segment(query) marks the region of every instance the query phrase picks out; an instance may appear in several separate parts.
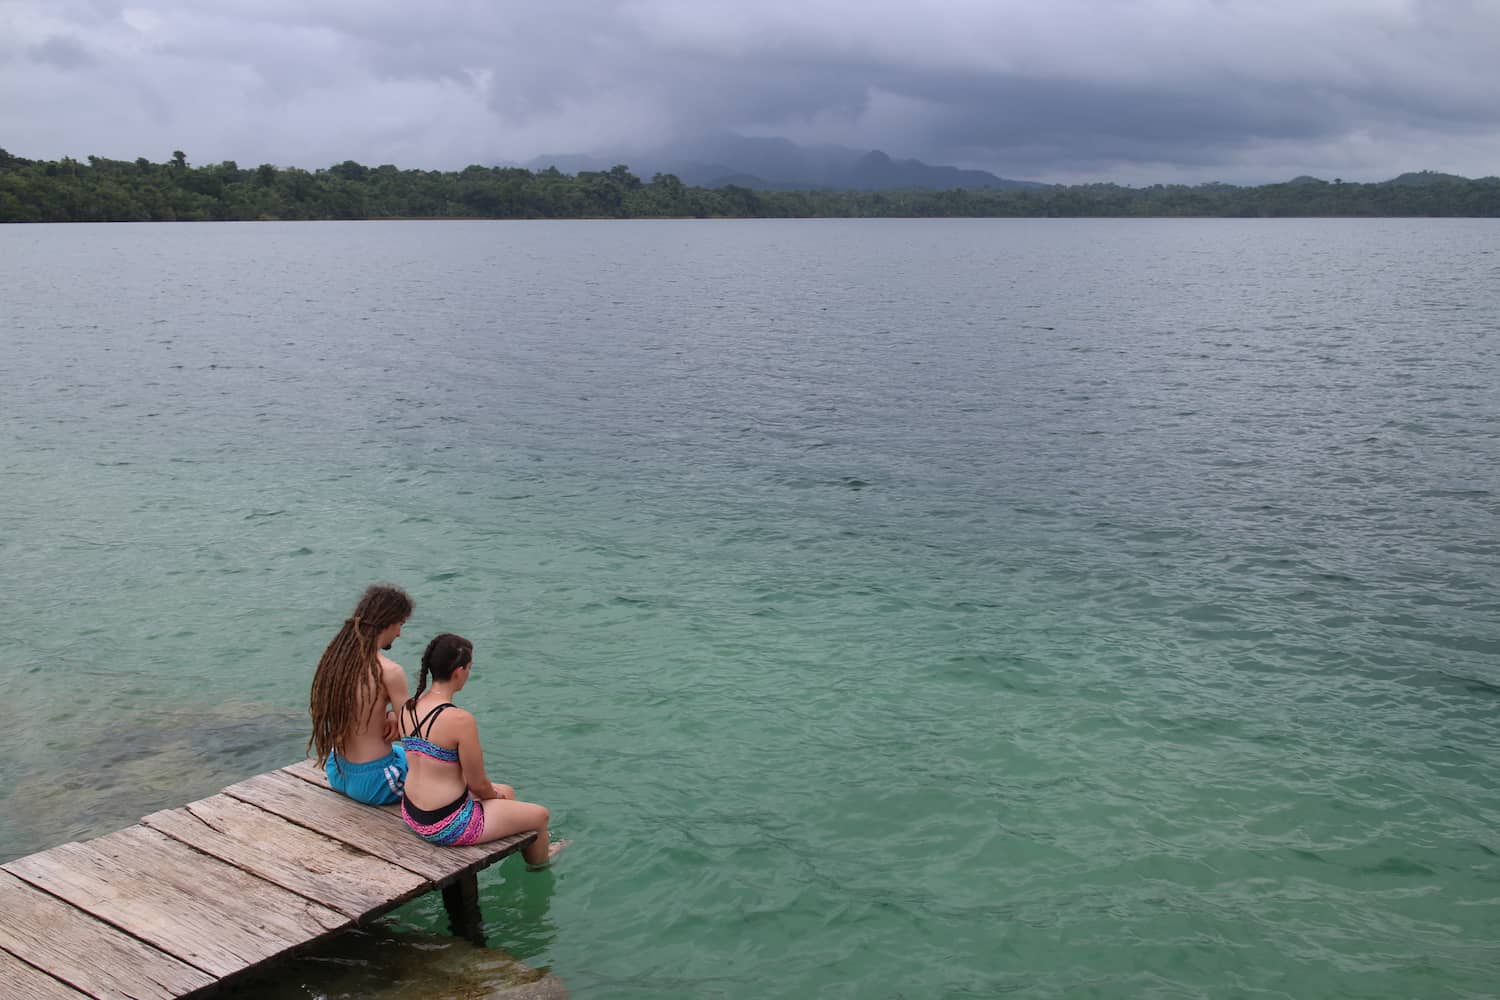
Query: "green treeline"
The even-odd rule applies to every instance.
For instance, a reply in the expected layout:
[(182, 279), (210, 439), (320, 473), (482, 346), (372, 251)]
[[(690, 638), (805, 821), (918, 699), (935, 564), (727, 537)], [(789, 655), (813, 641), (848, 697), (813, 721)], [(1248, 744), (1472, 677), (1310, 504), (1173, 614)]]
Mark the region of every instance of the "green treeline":
[(0, 222), (266, 220), (430, 218), (628, 218), (1077, 217), (1500, 216), (1500, 178), (1468, 179), (1439, 174), (1409, 174), (1386, 183), (1364, 184), (1310, 179), (1253, 187), (1218, 184), (1133, 187), (1099, 184), (1003, 190), (761, 191), (733, 185), (716, 188), (689, 187), (672, 174), (658, 174), (646, 183), (623, 166), (570, 176), (555, 170), (470, 166), (460, 171), (401, 170), (389, 164), (371, 168), (350, 160), (317, 172), (265, 164), (245, 170), (232, 161), (193, 168), (180, 150), (167, 163), (102, 159), (31, 161), (0, 150)]

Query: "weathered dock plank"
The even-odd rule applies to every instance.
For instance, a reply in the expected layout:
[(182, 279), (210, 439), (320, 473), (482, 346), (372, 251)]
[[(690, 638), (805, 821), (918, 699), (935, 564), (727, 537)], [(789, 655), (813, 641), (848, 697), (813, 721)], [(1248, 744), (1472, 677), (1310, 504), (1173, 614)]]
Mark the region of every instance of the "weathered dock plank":
[(157, 812), (142, 818), (141, 823), (178, 841), (271, 882), (287, 890), (337, 910), (357, 921), (390, 909), (432, 888), (422, 876), (239, 800), (221, 793), (178, 809)]
[(113, 1000), (163, 1000), (187, 995), (212, 985), (216, 979), (106, 924), (5, 872), (0, 872), (0, 948), (41, 969), (46, 970), (91, 997)]
[(7, 1000), (88, 1000), (87, 995), (79, 992), (49, 976), (34, 969), (5, 951), (0, 951), (0, 985)]
[(195, 851), (155, 831), (137, 826), (82, 844), (68, 844), (10, 862), (3, 869), (217, 977), (228, 976), (353, 924), (350, 918), (287, 891), (224, 862)]
[[(324, 788), (330, 788), (325, 770), (317, 766), (314, 760), (309, 758), (297, 762), (280, 769), (285, 773), (295, 776)], [(399, 814), (399, 806), (392, 806), (391, 809)]]
[(257, 807), (439, 883), (484, 866), (530, 842), (536, 835), (529, 833), (473, 847), (440, 847), (421, 840), (408, 829), (400, 817), (389, 809), (373, 809), (284, 771), (259, 775), (224, 789), (224, 794)]

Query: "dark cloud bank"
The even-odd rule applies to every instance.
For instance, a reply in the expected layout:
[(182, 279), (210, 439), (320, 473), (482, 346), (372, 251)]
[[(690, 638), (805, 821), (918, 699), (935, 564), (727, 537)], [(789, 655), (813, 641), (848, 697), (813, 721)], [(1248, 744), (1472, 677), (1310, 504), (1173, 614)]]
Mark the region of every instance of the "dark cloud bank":
[(832, 144), (1042, 181), (1273, 181), (1303, 174), (1373, 180), (1420, 167), (1476, 176), (1496, 173), (1500, 155), (1500, 4), (1460, 0), (1257, 0), (1056, 0), (1049, 4), (945, 0), (926, 5), (818, 0), (740, 5), (697, 0), (565, 0), (547, 5), (441, 0), (422, 4), (343, 0), (145, 0), (132, 6), (107, 0), (16, 0), (0, 6), (0, 145), (24, 156), (164, 157), (179, 147), (199, 162), (220, 159), (320, 166), (348, 159), (437, 168), (593, 153), (638, 164), (723, 133), (787, 138), (807, 147)]

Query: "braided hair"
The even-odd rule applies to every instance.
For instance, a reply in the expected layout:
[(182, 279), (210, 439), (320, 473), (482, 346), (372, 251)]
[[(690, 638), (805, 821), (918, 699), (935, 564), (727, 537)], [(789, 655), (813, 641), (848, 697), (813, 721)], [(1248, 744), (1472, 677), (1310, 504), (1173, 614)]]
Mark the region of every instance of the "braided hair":
[(444, 682), (450, 680), (456, 670), (472, 664), (473, 646), (469, 640), (451, 633), (442, 633), (432, 639), (423, 653), (418, 683), (414, 694), (405, 705), (415, 718), (417, 701), (425, 690), (429, 676), (436, 682)]
[(362, 722), (372, 696), (378, 697), (381, 686), (378, 639), (383, 630), (410, 618), (414, 603), (405, 592), (391, 585), (377, 584), (366, 590), (354, 611), (324, 651), (314, 674), (310, 698), (312, 734), (307, 747), (316, 749), (317, 763), (322, 766), (333, 752), (343, 755), (346, 743)]

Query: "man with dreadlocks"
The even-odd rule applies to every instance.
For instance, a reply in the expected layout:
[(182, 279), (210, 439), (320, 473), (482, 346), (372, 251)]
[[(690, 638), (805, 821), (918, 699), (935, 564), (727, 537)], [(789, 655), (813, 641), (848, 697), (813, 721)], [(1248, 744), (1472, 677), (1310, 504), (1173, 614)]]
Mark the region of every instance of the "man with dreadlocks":
[(322, 655), (313, 678), (310, 701), (313, 734), (309, 741), (333, 788), (361, 802), (380, 806), (400, 802), (408, 765), (403, 746), (391, 742), (400, 735), (393, 707), (404, 705), (409, 695), (405, 670), (380, 652), (390, 649), (414, 609), (410, 597), (397, 587), (382, 584), (368, 587), (357, 606)]

